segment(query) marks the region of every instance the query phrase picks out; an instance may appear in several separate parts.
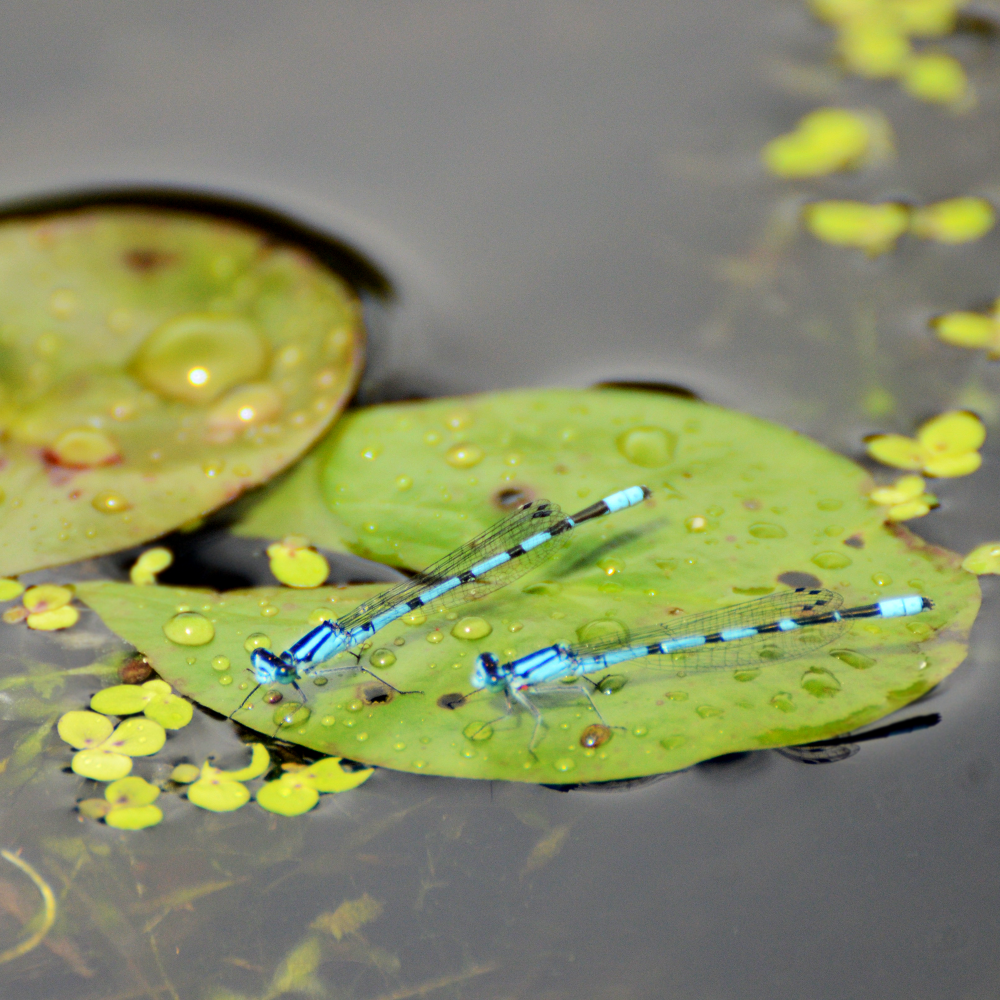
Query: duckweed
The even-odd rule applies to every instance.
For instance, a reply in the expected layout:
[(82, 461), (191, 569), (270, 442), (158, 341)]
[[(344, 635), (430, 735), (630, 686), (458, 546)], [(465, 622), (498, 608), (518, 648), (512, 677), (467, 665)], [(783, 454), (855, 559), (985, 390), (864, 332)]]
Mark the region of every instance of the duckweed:
[(922, 470), (926, 475), (942, 478), (964, 476), (974, 472), (981, 466), (981, 457), (978, 450), (985, 441), (986, 431), (978, 417), (965, 411), (950, 411), (928, 421), (919, 428), (915, 439), (896, 434), (875, 435), (867, 439), (867, 448), (869, 455), (886, 465), (909, 470)]
[(875, 503), (887, 507), (886, 518), (890, 521), (902, 521), (924, 516), (937, 504), (937, 498), (932, 494), (925, 492), (925, 483), (922, 477), (914, 475), (899, 477), (892, 486), (880, 487), (873, 490), (870, 495)]

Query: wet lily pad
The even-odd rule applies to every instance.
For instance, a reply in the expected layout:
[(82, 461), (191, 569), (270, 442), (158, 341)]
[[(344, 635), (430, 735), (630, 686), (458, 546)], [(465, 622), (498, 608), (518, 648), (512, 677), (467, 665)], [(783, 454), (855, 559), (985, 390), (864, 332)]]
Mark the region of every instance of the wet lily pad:
[(313, 257), (247, 226), (184, 212), (107, 206), (0, 223), (0, 440), (0, 575), (64, 563), (143, 542), (220, 506), (289, 465), (330, 425), (353, 388), (361, 365), (362, 331), (358, 301), (346, 285)]
[[(604, 781), (675, 770), (723, 753), (817, 741), (865, 725), (923, 695), (961, 662), (979, 601), (978, 584), (951, 553), (926, 545), (903, 528), (870, 524), (853, 536), (862, 546), (834, 546), (806, 511), (786, 537), (708, 536), (663, 517), (662, 506), (651, 512), (643, 530), (617, 537), (620, 547), (581, 545), (575, 554), (476, 604), (477, 629), (464, 629), (438, 612), (419, 625), (393, 624), (378, 634), (377, 648), (362, 651), (366, 662), (392, 686), (421, 694), (397, 694), (368, 675), (353, 673), (303, 683), (304, 704), (292, 687), (260, 689), (239, 709), (254, 687), (244, 643), (264, 627), (274, 649), (282, 649), (304, 632), (317, 606), (347, 611), (380, 587), (324, 588), (306, 593), (277, 588), (213, 595), (162, 587), (138, 588), (116, 583), (84, 583), (78, 592), (115, 631), (144, 651), (161, 675), (189, 697), (252, 728), (329, 754), (403, 770), (467, 777), (558, 783)], [(538, 699), (547, 728), (534, 756), (528, 752), (532, 720), (520, 711), (505, 717), (502, 697), (480, 693), (466, 699), (475, 654), (489, 649), (506, 659), (558, 641), (588, 638), (675, 619), (675, 611), (698, 612), (781, 587), (780, 576), (794, 584), (818, 582), (842, 592), (849, 606), (915, 590), (933, 598), (935, 610), (909, 620), (857, 623), (833, 645), (804, 658), (755, 669), (680, 675), (637, 662), (601, 678), (595, 698), (607, 727), (574, 692), (558, 690)], [(215, 622), (215, 638), (195, 656), (166, 640), (160, 625), (179, 606), (196, 604)], [(229, 660), (233, 667), (221, 674), (211, 666), (217, 656)], [(280, 613), (262, 620), (261, 604)], [(820, 568), (810, 554), (819, 555), (831, 568)]]

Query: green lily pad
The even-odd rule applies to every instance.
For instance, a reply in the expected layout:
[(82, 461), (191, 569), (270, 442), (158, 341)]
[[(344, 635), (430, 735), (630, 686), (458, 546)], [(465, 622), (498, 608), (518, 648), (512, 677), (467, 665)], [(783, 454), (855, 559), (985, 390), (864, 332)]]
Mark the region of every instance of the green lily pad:
[(358, 301), (344, 283), (310, 255), (245, 225), (185, 212), (147, 208), (103, 207), (0, 222), (0, 438), (4, 439), (0, 480), (0, 576), (65, 563), (144, 542), (216, 508), (290, 464), (331, 424), (353, 389), (362, 363), (362, 329)]
[[(283, 649), (309, 628), (309, 615), (323, 603), (345, 613), (380, 587), (324, 588), (307, 593), (273, 587), (215, 595), (163, 587), (138, 588), (116, 583), (81, 583), (78, 593), (116, 632), (147, 654), (159, 673), (194, 700), (262, 732), (333, 755), (403, 770), (468, 777), (559, 783), (605, 781), (680, 769), (724, 753), (809, 742), (851, 731), (896, 710), (927, 692), (965, 658), (967, 634), (980, 603), (978, 584), (951, 553), (925, 544), (901, 527), (868, 527), (861, 548), (841, 547), (851, 555), (831, 570), (822, 570), (808, 557), (815, 547), (770, 538), (741, 551), (735, 543), (689, 547), (678, 534), (676, 548), (656, 536), (671, 533), (670, 524), (655, 527), (617, 548), (611, 577), (592, 546), (523, 580), (475, 605), (488, 634), (470, 640), (439, 612), (417, 626), (396, 622), (379, 633), (379, 644), (395, 651), (395, 663), (374, 670), (395, 687), (421, 693), (395, 694), (368, 675), (352, 673), (302, 683), (306, 703), (288, 686), (270, 689), (282, 695), (280, 716), (263, 689), (255, 694), (244, 641), (261, 628), (260, 606), (280, 609), (265, 624), (273, 649)], [(755, 669), (679, 674), (636, 661), (606, 675), (594, 696), (607, 727), (578, 694), (558, 691), (538, 698), (547, 727), (533, 757), (528, 751), (532, 720), (520, 711), (505, 716), (502, 697), (479, 692), (466, 700), (474, 656), (487, 650), (509, 659), (561, 640), (575, 641), (676, 620), (675, 611), (698, 612), (747, 598), (734, 592), (733, 579), (756, 591), (782, 588), (778, 578), (791, 572), (838, 590), (850, 606), (914, 590), (932, 598), (935, 608), (913, 619), (856, 622), (835, 644), (798, 659)], [(165, 640), (160, 624), (180, 604), (197, 605), (216, 623), (215, 639), (197, 658)], [(235, 666), (221, 676), (210, 664), (220, 654)]]
[(202, 777), (188, 787), (187, 796), (190, 802), (199, 807), (210, 811), (221, 812), (233, 811), (245, 805), (250, 800), (250, 793), (244, 784), (206, 764), (202, 772)]
[(82, 749), (72, 757), (71, 768), (75, 774), (99, 781), (112, 781), (122, 778), (130, 772), (132, 767), (132, 760), (129, 755), (111, 750), (103, 745), (92, 749)]

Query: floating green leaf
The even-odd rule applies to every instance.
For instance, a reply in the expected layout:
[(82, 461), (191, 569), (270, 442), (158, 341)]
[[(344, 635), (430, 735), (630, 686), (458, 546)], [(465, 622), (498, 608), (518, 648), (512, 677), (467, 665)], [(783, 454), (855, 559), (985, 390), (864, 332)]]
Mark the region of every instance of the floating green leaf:
[(107, 718), (94, 712), (82, 711), (70, 711), (61, 716), (57, 725), (57, 731), (61, 739), (77, 749), (92, 748), (104, 743), (113, 731), (113, 726)]
[(60, 718), (57, 728), (60, 737), (74, 747), (82, 747), (72, 760), (71, 767), (74, 772), (94, 780), (111, 781), (122, 778), (130, 772), (132, 765), (131, 757), (155, 754), (163, 746), (166, 736), (164, 729), (155, 721), (148, 719), (128, 719), (111, 732), (110, 720), (94, 712), (70, 711)]
[(153, 679), (140, 685), (122, 684), (103, 689), (95, 694), (91, 701), (91, 709), (104, 714), (122, 716), (141, 712), (167, 729), (180, 729), (187, 725), (193, 717), (193, 708), (189, 702), (172, 693), (170, 685), (159, 679)]
[[(250, 792), (242, 782), (256, 778), (265, 773), (270, 765), (270, 757), (264, 745), (255, 743), (252, 747), (251, 763), (243, 768), (232, 771), (220, 770), (207, 761), (203, 765), (198, 779), (186, 790), (189, 801), (202, 808), (218, 812), (233, 811), (245, 805), (250, 800)], [(178, 780), (190, 780), (185, 772)]]
[(4, 450), (0, 575), (65, 563), (145, 541), (220, 506), (288, 465), (330, 424), (350, 394), (360, 368), (362, 331), (358, 302), (343, 282), (308, 254), (244, 225), (183, 212), (107, 206), (0, 223), (0, 296), (4, 305), (0, 336), (0, 421)]
[(299, 815), (310, 810), (316, 805), (320, 793), (344, 792), (357, 787), (368, 779), (373, 772), (370, 768), (347, 772), (341, 767), (339, 758), (326, 758), (308, 766), (287, 771), (277, 780), (266, 783), (257, 792), (257, 801), (266, 810), (287, 816)]

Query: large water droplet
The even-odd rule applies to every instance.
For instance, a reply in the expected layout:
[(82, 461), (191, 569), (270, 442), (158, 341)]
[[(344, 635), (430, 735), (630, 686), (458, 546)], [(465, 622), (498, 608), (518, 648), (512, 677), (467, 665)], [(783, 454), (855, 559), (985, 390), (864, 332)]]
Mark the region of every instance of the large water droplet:
[(606, 575), (611, 576), (622, 572), (625, 567), (625, 562), (611, 557), (607, 557), (602, 559), (598, 560), (597, 564), (599, 568), (603, 570)]
[(413, 610), (403, 616), (401, 620), (406, 624), (413, 626), (418, 626), (425, 623), (427, 616), (422, 610)]
[(484, 638), (492, 632), (492, 627), (484, 618), (469, 616), (457, 621), (451, 630), (451, 634), (458, 639), (473, 640)]
[(216, 655), (211, 661), (212, 669), (220, 672), (224, 672), (228, 670), (230, 666), (230, 662), (229, 658), (223, 655)]
[(811, 561), (820, 568), (830, 570), (846, 568), (852, 564), (852, 560), (846, 555), (840, 552), (828, 551), (817, 552), (812, 558)]
[(484, 450), (475, 444), (467, 443), (453, 445), (445, 454), (445, 461), (454, 468), (462, 469), (469, 468), (481, 462), (485, 456)]
[(197, 612), (183, 612), (176, 615), (163, 625), (163, 632), (169, 640), (177, 644), (189, 646), (200, 646), (211, 642), (215, 634), (214, 626), (206, 617)]
[(72, 468), (90, 468), (117, 461), (121, 457), (119, 447), (110, 436), (98, 430), (90, 428), (75, 428), (62, 433), (51, 446), (50, 455), (60, 465)]
[(701, 718), (705, 719), (719, 717), (724, 714), (724, 710), (715, 706), (703, 705), (696, 708), (696, 712)]
[(186, 314), (169, 319), (147, 337), (132, 362), (131, 371), (142, 383), (163, 397), (197, 404), (212, 402), (232, 387), (258, 378), (266, 369), (269, 347), (250, 322), (240, 317), (210, 314)]
[(674, 433), (658, 427), (642, 426), (631, 429), (619, 436), (616, 442), (619, 452), (628, 460), (634, 464), (647, 468), (663, 465), (674, 457), (677, 439)]
[(612, 674), (604, 677), (598, 683), (596, 689), (602, 693), (607, 695), (611, 695), (623, 689), (627, 682), (627, 678), (623, 675), (616, 675)]
[(380, 669), (385, 669), (390, 667), (395, 663), (397, 658), (391, 650), (382, 648), (373, 651), (369, 657), (369, 663), (373, 666)]

